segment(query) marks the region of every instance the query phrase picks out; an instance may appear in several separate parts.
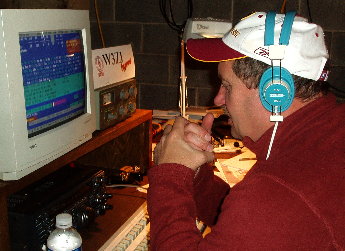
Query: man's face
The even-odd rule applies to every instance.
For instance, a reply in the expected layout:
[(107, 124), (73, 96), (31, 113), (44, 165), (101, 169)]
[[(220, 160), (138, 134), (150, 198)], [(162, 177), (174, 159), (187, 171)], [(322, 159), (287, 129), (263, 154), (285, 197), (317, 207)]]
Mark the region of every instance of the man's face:
[(265, 113), (259, 97), (258, 90), (256, 89), (248, 89), (243, 81), (236, 76), (232, 69), (233, 61), (220, 62), (218, 66), (218, 72), (221, 82), (221, 86), (216, 97), (214, 99), (214, 103), (219, 106), (225, 106), (229, 116), (229, 123), (231, 126), (231, 133), (233, 137), (241, 139), (245, 136), (249, 136), (252, 140), (256, 141), (263, 133), (267, 129), (262, 122), (264, 118), (267, 122), (267, 117), (262, 118)]

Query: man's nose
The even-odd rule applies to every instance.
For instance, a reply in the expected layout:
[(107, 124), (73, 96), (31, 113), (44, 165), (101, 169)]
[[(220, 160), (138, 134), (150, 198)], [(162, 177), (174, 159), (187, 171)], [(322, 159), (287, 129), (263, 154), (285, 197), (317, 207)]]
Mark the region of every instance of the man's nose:
[(216, 106), (220, 106), (225, 105), (225, 98), (226, 90), (222, 85), (219, 89), (219, 90), (215, 98), (214, 99), (214, 103)]

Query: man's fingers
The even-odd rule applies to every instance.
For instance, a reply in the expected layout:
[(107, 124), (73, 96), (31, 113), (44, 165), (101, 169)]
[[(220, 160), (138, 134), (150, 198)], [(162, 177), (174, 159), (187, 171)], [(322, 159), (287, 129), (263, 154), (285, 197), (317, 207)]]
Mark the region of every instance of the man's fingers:
[[(213, 147), (211, 143), (211, 136), (209, 132), (206, 129), (199, 125), (195, 123), (189, 123), (185, 125), (184, 140), (189, 144), (195, 149), (200, 150), (207, 151), (211, 152), (213, 149)], [(213, 116), (212, 114), (207, 116), (209, 117), (207, 118), (205, 123), (209, 126), (210, 123), (212, 128)]]
[(165, 126), (163, 133), (163, 135), (165, 135), (169, 134), (172, 128), (172, 126), (173, 125), (169, 124)]
[[(213, 160), (213, 153), (209, 151), (209, 147), (206, 145), (211, 143), (203, 137), (208, 134), (206, 130), (200, 126), (197, 125), (190, 122), (182, 117), (177, 117), (174, 122), (173, 126), (168, 126), (166, 127), (159, 143), (156, 147), (154, 154), (155, 154), (154, 159), (155, 164), (170, 163), (175, 163), (184, 165), (192, 169), (192, 170), (196, 170), (199, 166), (205, 163)], [(192, 124), (192, 128), (197, 128), (202, 130), (204, 136), (200, 138), (200, 136), (192, 132), (186, 131), (186, 127), (188, 127)], [(188, 142), (185, 138), (185, 134), (190, 134), (194, 138), (198, 138), (195, 140), (196, 144)]]
[(204, 140), (206, 141), (210, 141), (211, 140), (211, 136), (209, 132), (202, 127), (194, 123), (190, 123), (185, 126), (185, 131), (188, 133), (192, 133)]
[(210, 134), (211, 134), (212, 124), (213, 126), (214, 117), (212, 113), (207, 113), (204, 117), (202, 123), (202, 127)]
[(184, 135), (185, 125), (189, 123), (185, 118), (181, 117), (176, 117), (176, 118), (172, 127), (172, 130), (176, 131), (178, 134), (183, 135), (183, 133)]
[(184, 136), (185, 141), (186, 141), (194, 148), (198, 150), (203, 150), (211, 152), (213, 151), (213, 147), (211, 143), (210, 144), (210, 139), (207, 139), (210, 137), (207, 133), (208, 137), (205, 136), (207, 135), (201, 136), (196, 134), (192, 132), (186, 132)]

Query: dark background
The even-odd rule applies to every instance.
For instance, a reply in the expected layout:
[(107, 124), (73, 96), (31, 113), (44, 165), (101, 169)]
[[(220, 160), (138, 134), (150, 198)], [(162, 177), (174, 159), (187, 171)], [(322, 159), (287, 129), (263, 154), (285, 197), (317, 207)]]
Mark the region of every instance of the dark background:
[[(136, 77), (139, 89), (138, 108), (147, 109), (178, 109), (180, 66), (180, 46), (178, 33), (169, 27), (162, 16), (159, 6), (159, 0), (33, 0), (6, 0), (1, 4), (8, 8), (63, 8), (90, 9), (92, 44), (94, 50), (102, 47), (95, 11), (95, 1), (97, 4), (106, 47), (132, 43), (136, 67)], [(345, 72), (345, 0), (309, 0), (312, 21), (322, 26), (325, 32), (326, 42), (330, 56), (331, 73), (328, 81), (335, 87), (345, 92), (344, 76)], [(194, 11), (192, 17), (209, 17), (227, 19), (235, 24), (241, 18), (255, 11), (265, 11), (272, 10), (280, 12), (284, 0), (193, 0)], [(203, 63), (192, 60), (186, 54), (186, 70), (189, 102), (189, 106), (204, 106), (213, 104), (213, 99), (219, 85), (216, 69), (217, 63)], [(172, 0), (172, 9), (177, 23), (185, 21), (187, 14), (187, 0)], [(309, 18), (307, 0), (291, 0), (286, 2), (286, 11), (295, 10), (302, 16)], [(345, 98), (345, 93), (339, 92), (337, 94), (343, 102)]]

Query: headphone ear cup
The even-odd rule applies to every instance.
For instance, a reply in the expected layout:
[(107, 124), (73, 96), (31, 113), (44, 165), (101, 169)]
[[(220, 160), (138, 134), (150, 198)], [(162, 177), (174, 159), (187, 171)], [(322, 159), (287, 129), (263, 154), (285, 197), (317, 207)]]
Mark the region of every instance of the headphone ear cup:
[(277, 66), (273, 66), (275, 67), (271, 67), (264, 72), (260, 80), (259, 89), (260, 99), (263, 105), (268, 111), (273, 112), (273, 107), (279, 107), (279, 111), (282, 112), (289, 108), (293, 100), (295, 92), (294, 83), (292, 75), (285, 68), (281, 68)]

